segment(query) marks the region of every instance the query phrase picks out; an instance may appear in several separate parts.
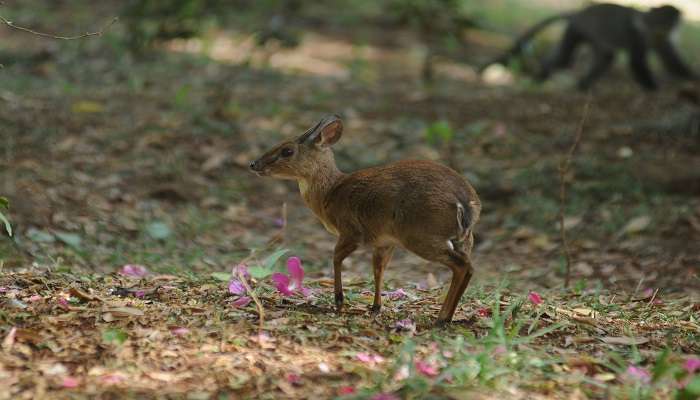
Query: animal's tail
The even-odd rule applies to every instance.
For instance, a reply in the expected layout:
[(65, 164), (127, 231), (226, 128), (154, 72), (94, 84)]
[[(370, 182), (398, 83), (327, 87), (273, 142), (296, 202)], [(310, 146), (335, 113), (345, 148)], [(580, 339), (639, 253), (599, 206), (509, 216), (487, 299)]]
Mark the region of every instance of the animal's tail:
[(563, 14), (558, 14), (545, 19), (532, 27), (519, 36), (511, 48), (499, 56), (484, 64), (478, 69), (480, 75), (488, 66), (495, 64), (500, 64), (504, 65), (513, 57), (519, 55), (536, 34), (551, 24), (557, 21), (569, 18), (573, 14), (567, 13)]

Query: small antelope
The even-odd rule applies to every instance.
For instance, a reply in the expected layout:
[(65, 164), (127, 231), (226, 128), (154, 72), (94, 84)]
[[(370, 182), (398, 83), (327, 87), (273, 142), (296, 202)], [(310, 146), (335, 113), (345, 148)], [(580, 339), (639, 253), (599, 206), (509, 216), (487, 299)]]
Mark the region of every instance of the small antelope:
[(452, 169), (431, 161), (400, 161), (388, 165), (369, 168), (346, 174), (337, 168), (331, 148), (340, 138), (343, 130), (342, 120), (333, 114), (324, 118), (300, 136), (280, 143), (250, 164), (250, 169), (259, 175), (297, 181), (303, 200), (319, 219), (327, 230), (338, 237), (333, 256), (335, 301), (338, 313), (342, 310), (343, 300), (341, 273), (343, 260), (362, 244), (373, 246), (373, 266), (375, 290), (372, 312), (379, 312), (381, 305), (381, 291), (384, 271), (396, 246), (400, 246), (427, 260), (444, 264), (452, 270), (453, 275), (448, 294), (439, 314), (437, 323), (442, 324), (451, 321), (459, 301), (469, 282), (473, 271), (470, 256), (473, 244), (473, 229), (480, 215), (481, 205), (475, 190), (466, 180)]

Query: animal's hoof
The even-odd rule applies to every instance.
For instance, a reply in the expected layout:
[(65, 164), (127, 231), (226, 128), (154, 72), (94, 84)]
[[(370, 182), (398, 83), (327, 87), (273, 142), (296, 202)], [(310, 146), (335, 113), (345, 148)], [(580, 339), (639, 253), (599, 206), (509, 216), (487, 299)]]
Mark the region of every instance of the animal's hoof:
[(335, 295), (335, 299), (336, 311), (337, 313), (341, 313), (342, 311), (344, 301), (344, 297), (342, 293), (340, 293)]

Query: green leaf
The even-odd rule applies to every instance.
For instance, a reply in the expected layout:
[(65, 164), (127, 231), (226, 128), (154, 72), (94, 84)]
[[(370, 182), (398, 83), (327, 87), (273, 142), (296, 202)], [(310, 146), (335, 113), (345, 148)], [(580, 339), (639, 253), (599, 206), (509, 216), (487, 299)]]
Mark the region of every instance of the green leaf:
[(696, 375), (682, 390), (677, 393), (676, 399), (681, 400), (689, 400), (696, 399), (700, 397), (700, 375)]
[(428, 127), (426, 131), (426, 137), (427, 141), (431, 144), (435, 144), (439, 140), (445, 143), (449, 142), (454, 136), (454, 132), (447, 121), (437, 121)]
[(114, 328), (116, 329), (108, 329), (102, 332), (102, 338), (103, 342), (107, 343), (111, 343), (119, 345), (123, 344), (128, 338), (128, 334), (122, 330)]
[(262, 279), (272, 274), (275, 266), (281, 257), (289, 251), (288, 249), (281, 249), (276, 251), (266, 258), (263, 262), (263, 266), (254, 266), (247, 268), (251, 276), (256, 279)]
[(230, 273), (218, 272), (214, 272), (210, 275), (215, 279), (223, 282), (227, 282), (230, 281), (232, 277)]
[(51, 233), (33, 228), (30, 228), (26, 234), (29, 239), (35, 242), (40, 243), (51, 243), (55, 242), (55, 237)]
[(82, 238), (77, 234), (68, 232), (60, 231), (55, 231), (54, 234), (58, 239), (67, 245), (75, 249), (80, 249)]
[(275, 252), (266, 258), (264, 262), (264, 267), (269, 270), (272, 270), (279, 259), (285, 254), (290, 251), (287, 249), (280, 249)]
[(252, 277), (256, 279), (262, 279), (272, 274), (272, 270), (259, 266), (253, 266), (248, 268), (248, 270), (251, 276)]
[(0, 208), (9, 209), (9, 201), (7, 198), (0, 196)]
[(5, 228), (6, 231), (9, 236), (12, 236), (13, 234), (12, 227), (9, 221), (1, 211), (0, 213), (0, 222), (2, 222), (4, 224)]
[(150, 236), (154, 239), (158, 240), (162, 240), (166, 239), (171, 236), (172, 232), (171, 228), (168, 225), (161, 221), (155, 221), (146, 226), (146, 230), (149, 236)]

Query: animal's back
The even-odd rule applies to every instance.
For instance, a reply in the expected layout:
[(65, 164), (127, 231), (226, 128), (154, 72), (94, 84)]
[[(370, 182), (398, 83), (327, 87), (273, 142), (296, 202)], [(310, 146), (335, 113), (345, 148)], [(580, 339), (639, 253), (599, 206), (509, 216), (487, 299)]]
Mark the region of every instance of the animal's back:
[(629, 46), (631, 41), (634, 27), (631, 25), (635, 18), (634, 14), (639, 13), (635, 9), (628, 7), (615, 4), (604, 3), (592, 5), (582, 10), (571, 22), (576, 28), (578, 32), (585, 34), (590, 39), (595, 40), (596, 45), (606, 47), (609, 51)]
[(463, 224), (467, 222), (467, 227), (473, 225), (479, 217), (480, 204), (476, 193), (467, 180), (450, 168), (431, 161), (419, 160), (405, 160), (386, 165), (364, 169), (348, 175), (332, 189), (326, 198), (326, 204), (330, 212), (329, 217), (339, 229), (345, 230), (347, 234), (363, 235), (363, 242), (371, 242), (389, 237), (401, 238), (420, 230), (445, 238), (454, 237), (460, 227), (457, 221), (458, 203), (465, 211)]

